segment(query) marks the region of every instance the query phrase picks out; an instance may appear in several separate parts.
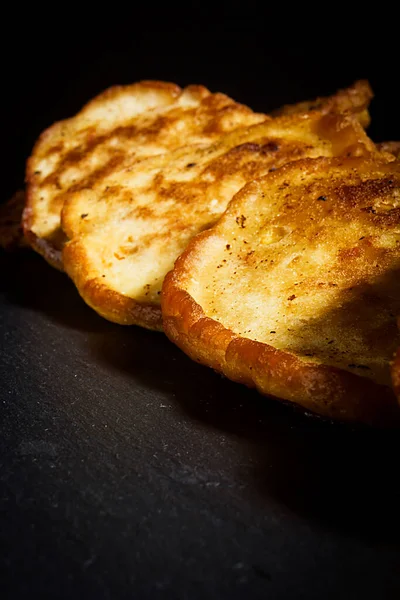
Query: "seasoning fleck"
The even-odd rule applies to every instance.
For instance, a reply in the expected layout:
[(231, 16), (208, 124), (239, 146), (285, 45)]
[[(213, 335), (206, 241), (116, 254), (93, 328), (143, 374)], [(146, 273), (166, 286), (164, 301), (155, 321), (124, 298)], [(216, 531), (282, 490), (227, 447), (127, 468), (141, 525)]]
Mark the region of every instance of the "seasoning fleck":
[(243, 215), (239, 215), (241, 216), (236, 217), (236, 222), (241, 228), (245, 228), (246, 217)]

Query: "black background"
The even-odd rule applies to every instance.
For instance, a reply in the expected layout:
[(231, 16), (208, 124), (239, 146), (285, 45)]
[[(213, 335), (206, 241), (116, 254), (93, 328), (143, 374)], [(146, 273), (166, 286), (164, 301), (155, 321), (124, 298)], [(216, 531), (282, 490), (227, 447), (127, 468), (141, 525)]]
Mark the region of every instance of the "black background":
[(194, 3), (165, 5), (141, 2), (129, 7), (86, 8), (85, 3), (78, 6), (69, 5), (58, 12), (51, 13), (42, 8), (14, 6), (5, 9), (1, 39), (3, 91), (2, 130), (7, 142), (7, 192), (11, 192), (23, 177), (23, 163), (39, 133), (53, 122), (76, 113), (85, 102), (110, 85), (129, 83), (142, 79), (173, 81), (181, 85), (200, 83), (215, 91), (222, 91), (259, 111), (266, 111), (287, 103), (330, 94), (360, 78), (369, 78), (375, 92), (370, 133), (375, 140), (400, 139), (400, 121), (397, 117), (399, 100), (398, 35), (395, 18), (388, 8), (382, 6), (372, 14), (366, 7), (352, 15), (349, 9), (328, 6), (311, 9), (302, 6), (297, 15), (289, 5), (245, 2), (238, 8), (232, 3)]
[[(307, 418), (230, 382), (189, 361), (160, 334), (112, 325), (100, 319), (85, 306), (66, 277), (49, 268), (40, 257), (25, 253), (12, 257), (1, 255), (0, 394), (0, 483), (2, 558), (0, 589), (7, 597), (94, 598), (332, 598), (398, 598), (400, 591), (398, 435), (334, 425)], [(228, 94), (262, 112), (287, 103), (333, 92), (359, 78), (369, 78), (375, 92), (370, 133), (375, 140), (400, 139), (398, 54), (392, 14), (377, 9), (366, 17), (361, 11), (350, 20), (345, 10), (327, 6), (297, 14), (286, 4), (278, 11), (266, 4), (264, 13), (255, 7), (188, 5), (163, 7), (153, 4), (145, 6), (92, 5), (90, 10), (70, 5), (55, 9), (7, 7), (3, 18), (1, 124), (4, 151), (1, 195), (5, 200), (23, 181), (24, 161), (39, 133), (54, 121), (72, 115), (89, 99), (109, 85), (145, 79), (173, 80), (181, 85), (197, 83)]]

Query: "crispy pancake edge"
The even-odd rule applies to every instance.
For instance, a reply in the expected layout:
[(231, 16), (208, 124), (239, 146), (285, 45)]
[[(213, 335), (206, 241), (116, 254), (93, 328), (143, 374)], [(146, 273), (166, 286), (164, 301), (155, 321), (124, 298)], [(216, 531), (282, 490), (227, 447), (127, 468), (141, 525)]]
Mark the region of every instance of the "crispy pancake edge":
[(32, 187), (28, 187), (25, 195), (26, 201), (25, 199), (26, 204), (22, 216), (22, 224), (24, 235), (29, 245), (37, 252), (53, 267), (60, 271), (64, 271), (62, 259), (62, 252), (57, 249), (44, 239), (40, 238), (31, 230), (32, 222), (32, 215), (33, 211), (32, 207), (33, 189), (33, 185)]
[(161, 311), (158, 305), (139, 303), (131, 298), (111, 289), (98, 278), (92, 278), (89, 266), (91, 264), (86, 255), (84, 246), (79, 238), (70, 242), (64, 247), (63, 254), (66, 258), (65, 262), (68, 264), (68, 274), (73, 281), (80, 295), (87, 304), (103, 317), (112, 322), (123, 325), (137, 325), (152, 330), (163, 331)]
[(379, 151), (383, 152), (387, 152), (394, 156), (395, 158), (400, 159), (400, 141), (384, 141), (386, 142), (381, 142), (376, 144), (377, 147)]
[[(186, 289), (195, 268), (195, 264), (201, 259), (202, 245), (212, 236), (218, 236), (218, 225), (196, 236), (177, 260), (174, 268), (165, 278), (161, 296), (164, 330), (169, 339), (194, 360), (222, 373), (230, 379), (256, 389), (262, 394), (290, 401), (300, 405), (307, 410), (331, 419), (388, 427), (400, 425), (400, 412), (392, 389), (360, 376), (333, 366), (310, 364), (292, 354), (264, 343), (244, 338), (208, 316)], [(400, 350), (394, 371), (395, 381), (400, 385)], [(316, 161), (333, 160), (340, 161), (340, 159), (302, 159), (301, 164), (310, 164)], [(290, 174), (290, 170), (297, 167), (293, 163), (281, 168)], [(279, 177), (278, 171), (267, 176), (272, 179)]]
[(318, 97), (312, 100), (301, 101), (294, 104), (287, 104), (271, 112), (271, 116), (276, 116), (288, 114), (297, 114), (314, 110), (320, 110), (323, 112), (337, 112), (344, 113), (348, 112), (356, 115), (361, 125), (366, 129), (369, 125), (371, 120), (368, 109), (370, 103), (374, 96), (373, 90), (367, 80), (357, 80), (347, 88), (341, 89), (337, 91), (332, 95), (324, 97)]

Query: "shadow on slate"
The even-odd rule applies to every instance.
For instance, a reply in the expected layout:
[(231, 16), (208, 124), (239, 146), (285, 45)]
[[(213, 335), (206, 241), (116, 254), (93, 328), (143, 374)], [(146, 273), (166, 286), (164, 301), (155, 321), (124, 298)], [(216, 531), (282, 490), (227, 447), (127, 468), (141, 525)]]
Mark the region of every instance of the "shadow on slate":
[(1, 258), (2, 277), (1, 288), (8, 302), (18, 304), (44, 313), (56, 322), (77, 330), (88, 332), (88, 349), (95, 362), (99, 362), (116, 371), (121, 371), (148, 388), (168, 394), (184, 414), (208, 427), (233, 435), (241, 440), (243, 453), (251, 456), (254, 467), (250, 484), (260, 497), (272, 497), (294, 512), (315, 522), (361, 539), (398, 546), (400, 535), (400, 483), (397, 475), (400, 440), (397, 432), (387, 432), (364, 427), (333, 424), (318, 418), (305, 416), (301, 411), (274, 400), (261, 397), (254, 391), (229, 381), (210, 370), (191, 361), (162, 334), (133, 327), (121, 327), (102, 320), (84, 304), (66, 276), (48, 267), (40, 257), (24, 252), (17, 256)]
[(44, 313), (54, 321), (70, 328), (83, 331), (101, 331), (107, 328), (108, 324), (102, 320), (82, 301), (73, 284), (66, 274), (50, 267), (43, 258), (28, 250), (21, 250), (11, 254), (0, 251), (0, 267), (2, 275), (0, 279), (0, 293), (3, 293), (7, 302)]
[(194, 363), (170, 343), (164, 336), (135, 328), (123, 331), (123, 345), (120, 331), (110, 331), (92, 339), (91, 345), (94, 359), (106, 362), (111, 368), (124, 370), (134, 379), (173, 395), (180, 408), (192, 418), (208, 426), (242, 438), (243, 452), (252, 454), (255, 465), (252, 484), (260, 494), (274, 497), (295, 512), (328, 526), (360, 538), (397, 544), (400, 536), (400, 518), (398, 508), (400, 500), (400, 483), (396, 475), (400, 444), (398, 431), (387, 432), (361, 426), (334, 424), (312, 416), (305, 416), (302, 411), (269, 398), (263, 398), (256, 392), (226, 379), (207, 368)]

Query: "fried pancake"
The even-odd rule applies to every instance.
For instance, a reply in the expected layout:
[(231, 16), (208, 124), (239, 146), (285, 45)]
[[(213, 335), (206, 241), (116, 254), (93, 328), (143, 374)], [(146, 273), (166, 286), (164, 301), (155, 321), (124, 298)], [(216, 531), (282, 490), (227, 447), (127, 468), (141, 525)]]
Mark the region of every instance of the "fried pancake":
[(386, 142), (382, 142), (377, 144), (377, 147), (379, 151), (383, 152), (387, 152), (393, 155), (395, 158), (400, 159), (400, 141), (388, 141)]
[(183, 90), (174, 84), (152, 81), (146, 81), (128, 86), (111, 88), (98, 96), (83, 108), (75, 117), (56, 123), (41, 135), (27, 164), (27, 204), (24, 213), (24, 230), (30, 244), (54, 266), (62, 270), (61, 251), (66, 239), (60, 227), (60, 213), (67, 194), (92, 186), (106, 179), (112, 172), (133, 159), (156, 155), (189, 143), (200, 143), (213, 141), (226, 132), (266, 120), (267, 116), (254, 113), (248, 108), (235, 102), (223, 94), (213, 94), (201, 86), (189, 86)]
[(231, 379), (256, 388), (262, 393), (299, 404), (307, 410), (329, 418), (375, 424), (387, 424), (399, 418), (400, 411), (390, 386), (390, 362), (399, 341), (395, 315), (400, 313), (400, 162), (387, 162), (363, 158), (321, 159), (298, 161), (247, 185), (236, 195), (218, 224), (194, 239), (165, 279), (162, 300), (165, 333), (190, 357), (223, 373)]
[(0, 206), (0, 246), (7, 250), (12, 250), (16, 248), (27, 247), (28, 244), (24, 236), (21, 221), (25, 200), (25, 194), (23, 190), (18, 190), (8, 202)]
[(370, 123), (370, 119), (368, 107), (373, 97), (373, 93), (368, 81), (364, 80), (359, 80), (348, 88), (339, 91), (334, 95), (327, 97), (320, 97), (315, 99), (294, 104), (285, 105), (271, 113), (273, 116), (297, 114), (317, 110), (324, 112), (328, 112), (351, 113), (356, 114), (362, 126), (366, 129)]
[(298, 158), (350, 154), (377, 153), (374, 146), (354, 116), (323, 115), (315, 112), (311, 115), (293, 116), (267, 120), (263, 123), (227, 134), (214, 144), (186, 147), (170, 153), (138, 162), (109, 176), (94, 188), (70, 195), (64, 205), (61, 223), (70, 242), (64, 247), (63, 257), (65, 269), (75, 283), (83, 299), (102, 316), (112, 321), (123, 324), (135, 324), (154, 329), (161, 329), (160, 293), (164, 276), (173, 266), (175, 260), (193, 236), (216, 222), (235, 193), (247, 182)]

